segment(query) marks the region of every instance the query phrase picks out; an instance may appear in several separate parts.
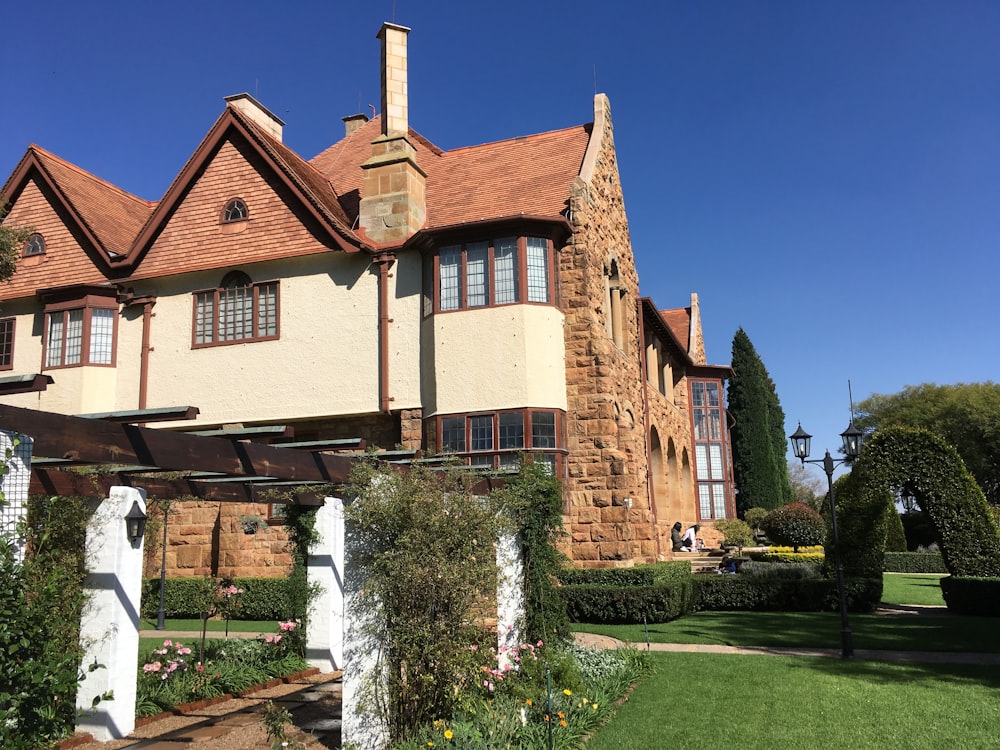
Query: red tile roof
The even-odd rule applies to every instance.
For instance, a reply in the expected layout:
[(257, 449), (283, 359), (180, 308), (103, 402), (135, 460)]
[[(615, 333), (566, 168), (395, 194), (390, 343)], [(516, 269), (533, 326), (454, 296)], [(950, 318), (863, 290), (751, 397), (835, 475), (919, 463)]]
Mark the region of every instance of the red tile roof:
[[(587, 125), (444, 152), (411, 129), (408, 134), (416, 150), (416, 163), (427, 173), (427, 230), (480, 220), (523, 215), (557, 217), (567, 208), (571, 185), (579, 173), (592, 129)], [(330, 180), (349, 216), (356, 217), (363, 172), (360, 165), (371, 156), (371, 142), (380, 134), (380, 119), (376, 117), (312, 159), (310, 163)]]
[(691, 307), (677, 309), (661, 310), (660, 314), (686, 352), (690, 352), (690, 341)]
[(38, 165), (50, 178), (80, 220), (100, 243), (104, 252), (121, 257), (127, 253), (137, 233), (153, 211), (155, 204), (128, 193), (35, 145), (30, 145), (28, 154), (35, 157)]

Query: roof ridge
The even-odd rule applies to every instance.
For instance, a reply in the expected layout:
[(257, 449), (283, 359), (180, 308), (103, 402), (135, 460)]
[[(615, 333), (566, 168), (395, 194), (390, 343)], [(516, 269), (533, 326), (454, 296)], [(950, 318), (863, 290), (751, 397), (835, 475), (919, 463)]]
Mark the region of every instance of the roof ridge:
[(125, 190), (117, 185), (106, 180), (36, 144), (30, 143), (28, 149), (44, 160), (51, 160), (102, 186), (117, 193), (123, 197), (141, 204), (148, 208), (154, 207), (158, 201), (147, 200)]
[(535, 141), (563, 134), (587, 127), (593, 123), (583, 123), (572, 126), (550, 130), (532, 134), (512, 137), (480, 144), (459, 147), (443, 152), (448, 155), (477, 149), (501, 145), (516, 142)]

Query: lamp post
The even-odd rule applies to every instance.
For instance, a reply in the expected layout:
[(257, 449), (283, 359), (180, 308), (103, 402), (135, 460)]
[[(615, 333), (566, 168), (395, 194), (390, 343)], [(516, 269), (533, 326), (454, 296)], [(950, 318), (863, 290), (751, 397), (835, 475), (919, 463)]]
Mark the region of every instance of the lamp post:
[(853, 640), (848, 621), (846, 599), (833, 485), (833, 473), (836, 466), (853, 460), (860, 455), (863, 436), (862, 431), (854, 425), (853, 420), (841, 434), (845, 458), (841, 459), (834, 459), (827, 450), (823, 459), (809, 459), (811, 435), (805, 432), (799, 423), (798, 429), (790, 437), (793, 453), (803, 463), (814, 463), (822, 466), (827, 478), (835, 560), (835, 565), (841, 621), (842, 659), (850, 659), (853, 655)]

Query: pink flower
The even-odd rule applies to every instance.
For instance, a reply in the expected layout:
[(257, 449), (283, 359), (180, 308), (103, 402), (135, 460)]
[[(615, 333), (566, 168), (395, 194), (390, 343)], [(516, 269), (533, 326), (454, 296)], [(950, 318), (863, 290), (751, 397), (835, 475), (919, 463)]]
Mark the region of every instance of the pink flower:
[(274, 642), (275, 637), (273, 634), (269, 634), (265, 636), (265, 641), (266, 643), (270, 643)]
[(199, 672), (204, 672), (205, 666), (200, 663), (199, 662), (196, 666), (196, 670)]
[(190, 648), (185, 647), (177, 649), (177, 653), (180, 655), (189, 655), (192, 653)]
[(163, 645), (165, 647), (169, 647), (173, 645), (172, 641), (168, 639), (169, 640), (164, 640)]
[(151, 673), (158, 672), (162, 666), (161, 662), (157, 661), (158, 662), (148, 663), (143, 666), (143, 671), (146, 673)]
[(275, 635), (274, 638), (274, 643), (276, 644), (280, 642), (282, 638), (282, 636), (280, 635)]

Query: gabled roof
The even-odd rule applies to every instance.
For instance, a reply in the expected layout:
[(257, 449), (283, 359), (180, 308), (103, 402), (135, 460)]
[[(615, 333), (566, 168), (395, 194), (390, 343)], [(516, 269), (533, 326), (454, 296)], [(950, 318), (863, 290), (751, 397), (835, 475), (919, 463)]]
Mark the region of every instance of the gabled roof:
[(660, 315), (672, 332), (676, 339), (686, 352), (690, 352), (691, 311), (691, 307), (684, 308), (663, 310), (658, 311)]
[(239, 134), (275, 172), (320, 224), (328, 229), (335, 243), (346, 252), (357, 252), (361, 246), (360, 241), (352, 231), (348, 220), (329, 181), (283, 144), (271, 137), (233, 106), (229, 105), (214, 125), (177, 176), (136, 238), (129, 259), (132, 264), (139, 264), (160, 231), (223, 142)]
[(32, 144), (15, 169), (2, 191), (12, 203), (31, 179), (38, 179), (47, 186), (84, 235), (103, 256), (104, 263), (117, 263), (126, 256), (138, 231), (150, 216), (155, 204), (137, 197)]
[(680, 316), (673, 316), (673, 320), (668, 319), (667, 315), (671, 313), (683, 313), (683, 310), (676, 310), (660, 311), (649, 297), (640, 298), (646, 327), (651, 327), (666, 345), (687, 365), (693, 364), (687, 345), (689, 328), (683, 328), (683, 336), (679, 328)]
[[(579, 174), (592, 130), (590, 124), (449, 151), (441, 150), (411, 129), (408, 136), (415, 149), (417, 165), (426, 173), (427, 218), (425, 229), (433, 230), (461, 224), (522, 215), (557, 219), (567, 208), (572, 182)], [(380, 118), (376, 117), (312, 159), (310, 163), (331, 182), (351, 220), (357, 216), (364, 171), (360, 166), (371, 154), (371, 142), (380, 135)]]

